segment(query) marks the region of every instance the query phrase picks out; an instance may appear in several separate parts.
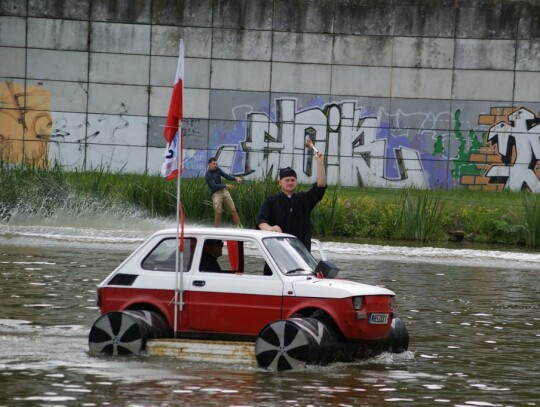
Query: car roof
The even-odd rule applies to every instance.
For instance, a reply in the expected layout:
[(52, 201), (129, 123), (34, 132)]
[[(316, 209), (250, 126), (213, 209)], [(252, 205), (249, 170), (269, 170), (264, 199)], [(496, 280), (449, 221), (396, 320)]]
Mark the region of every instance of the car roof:
[[(191, 237), (194, 236), (217, 237), (222, 238), (245, 238), (247, 237), (257, 239), (261, 239), (267, 237), (284, 237), (295, 238), (293, 235), (282, 233), (252, 229), (220, 227), (190, 226), (186, 226), (184, 229), (184, 235)], [(160, 235), (169, 235), (176, 236), (179, 228), (169, 228), (160, 230), (154, 233), (153, 236)]]

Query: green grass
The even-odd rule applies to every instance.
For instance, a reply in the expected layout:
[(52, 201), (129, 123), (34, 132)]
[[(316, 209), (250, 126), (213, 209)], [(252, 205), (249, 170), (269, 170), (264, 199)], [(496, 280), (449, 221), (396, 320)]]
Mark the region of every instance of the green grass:
[(523, 201), (524, 215), (523, 217), (524, 221), (522, 226), (525, 232), (525, 236), (526, 242), (529, 247), (540, 247), (540, 199), (538, 195), (523, 195)]
[(442, 237), (440, 232), (442, 228), (443, 222), (442, 216), (444, 205), (441, 200), (440, 195), (434, 195), (427, 191), (423, 191), (422, 196), (411, 196), (409, 190), (405, 190), (405, 193), (398, 204), (402, 209), (396, 226), (401, 232), (401, 238), (405, 240), (413, 240), (417, 242), (428, 242), (436, 240)]
[[(407, 241), (417, 243), (446, 242), (451, 233), (460, 231), (465, 241), (494, 244), (521, 245), (533, 248), (540, 248), (540, 200), (539, 195), (512, 191), (494, 192), (469, 191), (465, 189), (439, 190), (353, 188), (338, 186), (329, 187), (322, 202), (316, 207), (311, 217), (314, 237), (356, 240), (367, 239), (374, 241)], [(123, 207), (130, 211), (142, 211), (145, 216), (176, 219), (176, 181), (167, 181), (157, 176), (114, 173), (102, 169), (86, 172), (66, 172), (57, 167), (42, 169), (30, 166), (14, 166), (0, 162), (0, 220), (7, 222), (15, 211), (51, 216), (60, 208), (76, 213), (98, 212)], [(254, 229), (257, 212), (265, 197), (279, 192), (277, 180), (265, 180), (258, 182), (245, 182), (230, 191), (244, 227)], [(213, 213), (209, 192), (204, 179), (181, 179), (181, 196), (186, 222), (213, 225)], [(224, 224), (234, 224), (227, 213), (223, 220)], [(303, 185), (299, 190), (307, 190), (309, 186)]]

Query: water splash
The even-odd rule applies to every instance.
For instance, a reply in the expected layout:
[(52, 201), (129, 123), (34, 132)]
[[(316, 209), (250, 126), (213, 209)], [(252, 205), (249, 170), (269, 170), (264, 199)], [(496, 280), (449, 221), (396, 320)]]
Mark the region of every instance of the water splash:
[(43, 244), (55, 242), (102, 243), (139, 243), (150, 234), (156, 230), (171, 226), (175, 221), (165, 218), (152, 218), (148, 216), (147, 212), (129, 203), (119, 203), (112, 200), (83, 195), (64, 186), (49, 183), (45, 186), (35, 185), (20, 193), (15, 203), (0, 202), (0, 240), (14, 244), (22, 243), (24, 238), (24, 244)]

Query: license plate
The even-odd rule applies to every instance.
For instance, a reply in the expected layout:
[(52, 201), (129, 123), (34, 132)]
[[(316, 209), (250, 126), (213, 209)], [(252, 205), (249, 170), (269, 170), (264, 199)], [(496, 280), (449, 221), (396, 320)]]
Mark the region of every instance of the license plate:
[(388, 320), (389, 314), (385, 314), (371, 313), (369, 317), (369, 323), (372, 324), (387, 324)]

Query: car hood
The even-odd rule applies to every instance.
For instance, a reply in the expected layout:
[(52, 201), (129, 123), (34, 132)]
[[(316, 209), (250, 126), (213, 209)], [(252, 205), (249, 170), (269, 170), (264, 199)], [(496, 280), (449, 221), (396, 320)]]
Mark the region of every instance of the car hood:
[(296, 280), (292, 282), (294, 290), (296, 296), (327, 298), (343, 298), (355, 296), (378, 295), (384, 295), (395, 296), (394, 292), (385, 288), (356, 282), (348, 280), (334, 279), (328, 279), (310, 278), (308, 279)]

